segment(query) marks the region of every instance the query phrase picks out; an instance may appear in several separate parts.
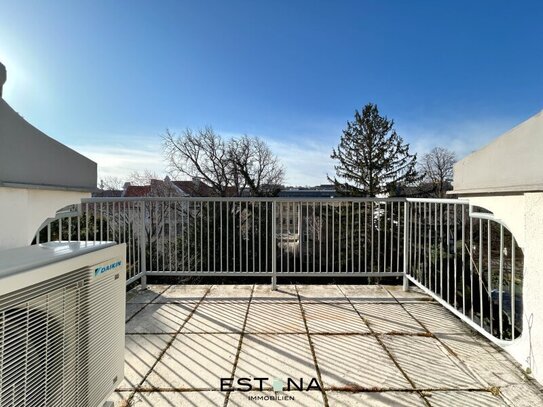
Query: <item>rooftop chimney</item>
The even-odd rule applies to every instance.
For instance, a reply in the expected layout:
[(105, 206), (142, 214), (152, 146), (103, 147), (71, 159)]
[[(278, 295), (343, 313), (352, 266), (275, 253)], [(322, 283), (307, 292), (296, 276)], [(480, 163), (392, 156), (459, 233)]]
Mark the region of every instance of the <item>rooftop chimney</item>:
[(0, 97), (2, 97), (2, 88), (6, 81), (7, 75), (5, 66), (0, 62)]

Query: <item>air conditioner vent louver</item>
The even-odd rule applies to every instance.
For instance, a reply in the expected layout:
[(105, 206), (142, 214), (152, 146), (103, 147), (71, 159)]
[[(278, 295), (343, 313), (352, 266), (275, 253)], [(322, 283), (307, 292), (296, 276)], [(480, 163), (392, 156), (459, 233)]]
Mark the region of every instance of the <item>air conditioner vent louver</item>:
[(107, 397), (114, 387), (113, 378), (122, 376), (124, 337), (124, 278), (118, 278), (120, 270), (95, 277), (94, 273), (95, 265), (84, 267), (70, 271), (58, 276), (18, 290), (4, 294), (0, 298), (0, 406), (97, 406)]

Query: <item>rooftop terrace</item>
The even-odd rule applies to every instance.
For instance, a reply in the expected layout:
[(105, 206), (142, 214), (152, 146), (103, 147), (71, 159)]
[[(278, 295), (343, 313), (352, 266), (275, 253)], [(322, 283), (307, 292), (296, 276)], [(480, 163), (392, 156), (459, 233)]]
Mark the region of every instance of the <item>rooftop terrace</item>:
[[(537, 384), (526, 376), (505, 352), (471, 329), (439, 304), (416, 289), (404, 292), (400, 286), (316, 285), (285, 285), (272, 292), (269, 285), (149, 285), (147, 290), (133, 289), (127, 295), (126, 322), (126, 356), (125, 379), (113, 396), (115, 405), (156, 406), (243, 406), (247, 405), (324, 406), (346, 405), (445, 406), (457, 405), (496, 406), (504, 405), (523, 406), (543, 405), (543, 394)], [(237, 378), (265, 378), (262, 391), (258, 391), (259, 382), (252, 380), (253, 391), (221, 391), (221, 379), (235, 378), (231, 386), (247, 388), (237, 384)], [(297, 386), (302, 377), (305, 390), (313, 377), (323, 390), (286, 391), (288, 377), (294, 379)], [(265, 396), (279, 397), (281, 400), (268, 400)], [(283, 391), (273, 391), (282, 385)]]

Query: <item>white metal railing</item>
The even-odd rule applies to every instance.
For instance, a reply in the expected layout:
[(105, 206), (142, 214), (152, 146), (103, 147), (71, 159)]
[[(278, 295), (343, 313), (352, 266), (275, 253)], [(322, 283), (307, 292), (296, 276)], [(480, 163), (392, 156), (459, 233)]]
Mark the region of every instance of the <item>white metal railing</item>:
[(402, 277), (423, 289), (471, 325), (493, 339), (505, 340), (514, 339), (521, 332), (522, 282), (523, 255), (510, 231), (490, 214), (481, 209), (472, 210), (466, 200), (351, 198), (316, 199), (308, 198), (177, 198), (92, 198), (59, 213), (56, 218), (46, 221), (36, 235), (35, 243), (53, 240), (112, 240), (127, 243), (128, 284), (140, 279), (145, 285), (147, 276), (269, 276), (275, 286), (278, 277), (290, 276), (375, 277)]

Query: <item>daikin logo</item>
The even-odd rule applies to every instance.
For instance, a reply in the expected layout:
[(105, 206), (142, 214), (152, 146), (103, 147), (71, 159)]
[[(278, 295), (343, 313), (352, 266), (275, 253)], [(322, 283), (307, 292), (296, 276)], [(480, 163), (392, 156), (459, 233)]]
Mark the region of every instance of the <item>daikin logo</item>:
[(95, 277), (100, 275), (108, 271), (118, 268), (122, 263), (123, 262), (119, 260), (108, 265), (95, 268), (94, 273)]

